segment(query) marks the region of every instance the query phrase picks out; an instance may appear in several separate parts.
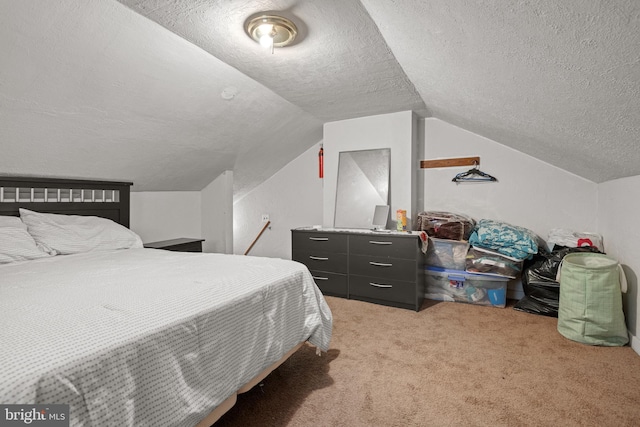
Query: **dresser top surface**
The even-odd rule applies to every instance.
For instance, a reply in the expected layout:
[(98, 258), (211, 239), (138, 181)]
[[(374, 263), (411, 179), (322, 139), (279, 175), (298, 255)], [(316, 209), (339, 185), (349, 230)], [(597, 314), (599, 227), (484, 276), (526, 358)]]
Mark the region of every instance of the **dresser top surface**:
[(357, 229), (329, 228), (299, 227), (291, 230), (294, 231), (328, 233), (351, 234), (358, 234), (374, 236), (382, 236), (405, 237), (418, 237), (420, 232), (416, 231), (405, 231), (385, 230), (377, 231), (379, 230)]

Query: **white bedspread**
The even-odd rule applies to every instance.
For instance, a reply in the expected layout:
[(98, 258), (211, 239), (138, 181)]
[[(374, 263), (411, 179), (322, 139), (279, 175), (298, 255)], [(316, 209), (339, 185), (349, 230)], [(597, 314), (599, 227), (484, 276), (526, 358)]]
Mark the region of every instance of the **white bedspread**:
[(305, 266), (288, 260), (215, 254), (184, 253), (145, 249), (124, 250), (61, 256), (0, 266), (0, 403), (69, 403), (72, 425), (99, 426), (140, 426), (193, 425), (243, 385), (299, 343), (307, 340), (324, 351), (328, 349), (332, 325), (331, 312)]

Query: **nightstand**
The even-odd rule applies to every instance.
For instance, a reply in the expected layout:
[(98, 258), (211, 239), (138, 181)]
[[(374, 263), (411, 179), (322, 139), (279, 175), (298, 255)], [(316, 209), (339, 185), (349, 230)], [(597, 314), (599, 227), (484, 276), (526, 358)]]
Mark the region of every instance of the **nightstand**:
[(202, 252), (202, 243), (205, 239), (180, 238), (168, 240), (146, 243), (144, 245), (145, 248), (161, 249), (173, 251), (186, 252)]

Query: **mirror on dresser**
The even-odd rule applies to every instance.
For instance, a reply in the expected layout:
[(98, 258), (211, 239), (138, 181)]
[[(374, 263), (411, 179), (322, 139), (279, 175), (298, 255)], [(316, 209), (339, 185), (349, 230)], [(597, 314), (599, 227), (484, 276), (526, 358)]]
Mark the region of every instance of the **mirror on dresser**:
[(376, 205), (388, 205), (389, 197), (390, 163), (390, 148), (340, 152), (339, 156), (334, 223), (334, 227), (338, 228), (371, 229)]

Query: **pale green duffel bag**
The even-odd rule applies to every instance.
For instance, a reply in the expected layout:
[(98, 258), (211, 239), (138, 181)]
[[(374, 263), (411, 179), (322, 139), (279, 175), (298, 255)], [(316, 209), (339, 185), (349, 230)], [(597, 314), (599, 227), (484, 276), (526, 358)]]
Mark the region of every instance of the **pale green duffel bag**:
[(623, 271), (619, 263), (603, 254), (591, 253), (573, 253), (565, 256), (558, 271), (557, 280), (560, 284), (560, 291), (557, 329), (562, 335), (571, 340), (591, 345), (612, 346), (622, 346), (628, 342), (628, 336), (622, 304), (622, 292), (626, 292), (626, 279)]

